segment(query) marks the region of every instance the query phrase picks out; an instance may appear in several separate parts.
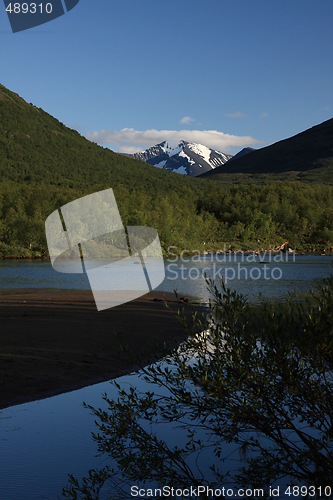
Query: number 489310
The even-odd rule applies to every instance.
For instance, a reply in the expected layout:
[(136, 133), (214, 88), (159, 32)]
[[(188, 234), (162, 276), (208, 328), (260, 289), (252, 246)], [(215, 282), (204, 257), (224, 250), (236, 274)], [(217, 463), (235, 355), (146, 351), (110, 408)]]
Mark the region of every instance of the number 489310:
[(316, 496), (322, 498), (332, 497), (331, 496), (332, 492), (332, 488), (330, 486), (322, 487), (309, 486), (309, 487), (304, 486), (298, 487), (300, 486), (288, 486), (284, 493), (286, 496), (293, 497), (303, 496), (302, 497), (308, 496), (312, 497)]
[[(43, 3), (38, 4), (34, 3), (21, 3), (23, 4), (18, 3), (14, 3), (12, 8), (12, 3), (8, 3), (10, 4), (6, 7), (6, 11), (11, 14), (13, 13), (15, 14), (24, 13), (22, 14), (31, 13), (31, 14), (38, 13), (43, 13)], [(52, 4), (48, 2), (45, 6), (45, 12), (49, 14), (52, 12)]]

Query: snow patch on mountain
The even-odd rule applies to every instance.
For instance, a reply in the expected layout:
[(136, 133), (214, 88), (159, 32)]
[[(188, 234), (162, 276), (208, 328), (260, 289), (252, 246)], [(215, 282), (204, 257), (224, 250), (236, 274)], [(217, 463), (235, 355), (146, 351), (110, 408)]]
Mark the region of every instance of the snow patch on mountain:
[(196, 162), (190, 158), (191, 157), (187, 155), (183, 152), (185, 151), (181, 151), (179, 154), (179, 156), (187, 159), (190, 164), (194, 164)]
[(159, 168), (164, 168), (165, 164), (166, 164), (167, 160), (163, 160), (160, 162), (153, 165)]
[(200, 144), (192, 143), (190, 143), (187, 145), (189, 149), (190, 149), (195, 153), (202, 157), (207, 163), (209, 163), (212, 150), (209, 148)]
[(174, 155), (178, 154), (182, 151), (183, 147), (183, 141), (179, 142), (175, 141), (165, 141), (164, 144), (164, 146), (161, 146), (162, 150), (170, 157), (174, 156)]
[(175, 171), (179, 174), (186, 175), (188, 175), (186, 168), (184, 166), (182, 166), (180, 167)]

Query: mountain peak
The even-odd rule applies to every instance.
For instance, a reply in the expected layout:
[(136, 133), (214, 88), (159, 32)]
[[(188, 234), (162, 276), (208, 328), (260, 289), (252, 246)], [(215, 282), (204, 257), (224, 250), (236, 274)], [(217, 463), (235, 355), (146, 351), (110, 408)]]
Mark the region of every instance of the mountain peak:
[(183, 140), (178, 141), (166, 140), (141, 152), (130, 155), (127, 155), (157, 167), (185, 175), (196, 176), (209, 171), (217, 167), (226, 163), (232, 156), (212, 149), (203, 145)]

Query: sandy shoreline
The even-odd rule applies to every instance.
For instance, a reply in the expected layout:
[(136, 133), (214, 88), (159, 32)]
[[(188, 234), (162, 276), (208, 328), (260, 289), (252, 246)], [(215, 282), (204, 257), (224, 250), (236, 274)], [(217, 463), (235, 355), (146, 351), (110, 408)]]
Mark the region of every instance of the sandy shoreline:
[[(0, 289), (0, 319), (1, 323), (0, 336), (0, 409), (70, 391), (112, 379), (138, 369), (138, 365), (131, 363), (124, 354), (119, 356), (120, 344), (127, 346), (136, 353), (157, 351), (155, 344), (172, 343), (180, 343), (185, 337), (185, 333), (176, 316), (178, 309), (184, 307), (189, 318), (192, 314), (192, 309), (173, 294), (153, 291), (133, 301), (114, 308), (98, 312), (91, 291), (51, 291), (44, 289), (15, 289)], [(165, 305), (166, 299), (171, 311)]]

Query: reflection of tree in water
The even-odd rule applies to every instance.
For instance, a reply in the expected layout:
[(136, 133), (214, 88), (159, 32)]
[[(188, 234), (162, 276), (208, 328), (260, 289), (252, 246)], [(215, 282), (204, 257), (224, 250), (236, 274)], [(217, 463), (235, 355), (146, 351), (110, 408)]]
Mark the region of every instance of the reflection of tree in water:
[[(153, 385), (144, 393), (132, 388), (128, 392), (116, 384), (119, 393), (117, 402), (104, 397), (110, 407), (107, 412), (87, 406), (95, 414), (98, 433), (93, 435), (100, 452), (113, 458), (117, 464), (117, 475), (107, 467), (100, 471), (90, 471), (90, 477), (80, 483), (73, 479), (64, 491), (68, 498), (75, 498), (77, 492), (87, 499), (100, 497), (89, 496), (87, 488), (110, 484), (123, 488), (124, 484), (145, 484), (145, 488), (167, 485), (182, 488), (199, 485), (261, 488), (268, 492), (269, 486), (283, 481), (307, 486), (312, 497), (333, 487), (333, 433), (331, 423), (333, 408), (332, 362), (333, 358), (333, 277), (320, 280), (318, 288), (303, 304), (289, 299), (283, 304), (261, 303), (257, 306), (250, 306), (242, 296), (226, 288), (222, 282), (221, 289), (210, 283), (214, 297), (211, 307), (219, 321), (195, 317), (193, 324), (186, 324), (185, 316), (180, 315), (189, 335), (184, 344), (174, 352), (165, 347), (163, 363), (152, 364), (143, 369), (141, 377)], [(175, 427), (176, 443), (172, 443), (172, 431), (165, 439), (165, 424)], [(230, 455), (230, 445), (239, 452)], [(159, 424), (163, 424), (164, 435), (159, 433)], [(205, 331), (205, 335), (197, 335), (198, 330)], [(109, 498), (117, 496), (115, 489)]]

